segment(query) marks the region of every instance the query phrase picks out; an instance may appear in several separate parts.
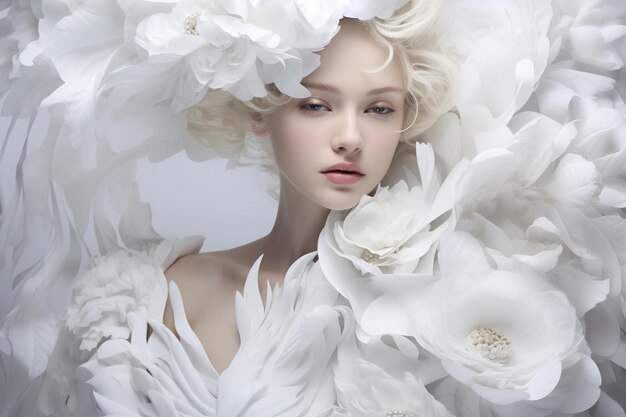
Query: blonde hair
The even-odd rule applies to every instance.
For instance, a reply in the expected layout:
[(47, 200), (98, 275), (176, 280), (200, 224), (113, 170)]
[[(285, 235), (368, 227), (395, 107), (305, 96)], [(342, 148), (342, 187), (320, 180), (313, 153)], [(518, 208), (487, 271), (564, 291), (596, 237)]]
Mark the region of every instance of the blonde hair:
[[(387, 19), (375, 19), (361, 22), (375, 41), (379, 42), (388, 52), (386, 63), (373, 71), (382, 69), (396, 58), (402, 66), (406, 84), (405, 117), (400, 141), (410, 144), (418, 140), (418, 136), (432, 125), (439, 116), (452, 108), (456, 97), (459, 60), (458, 54), (443, 39), (440, 17), (441, 0), (411, 0)], [(283, 94), (273, 85), (267, 85), (267, 96), (246, 102), (241, 102), (228, 93), (221, 90), (209, 91), (203, 100), (187, 111), (187, 129), (204, 144), (221, 156), (237, 160), (237, 165), (257, 165), (266, 171), (278, 173), (268, 141), (256, 140), (252, 134), (256, 124), (272, 113), (280, 106), (289, 102), (291, 98)], [(253, 114), (259, 115), (256, 120)]]

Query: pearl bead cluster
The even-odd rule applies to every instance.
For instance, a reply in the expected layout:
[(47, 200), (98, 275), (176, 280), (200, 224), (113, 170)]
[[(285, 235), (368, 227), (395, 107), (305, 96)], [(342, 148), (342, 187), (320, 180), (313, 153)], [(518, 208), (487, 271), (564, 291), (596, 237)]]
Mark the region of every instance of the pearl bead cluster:
[(511, 342), (501, 333), (496, 330), (489, 328), (479, 327), (481, 328), (476, 328), (467, 336), (466, 343), (466, 347), (470, 350), (478, 353), (485, 358), (498, 363), (504, 363), (510, 358), (511, 350)]
[(390, 411), (385, 414), (385, 417), (418, 417), (417, 414), (404, 410), (393, 410), (395, 411)]
[(381, 257), (378, 255), (373, 253), (366, 249), (362, 252), (361, 256), (361, 260), (362, 259), (369, 263), (373, 262), (379, 259)]
[(198, 28), (197, 30), (198, 20), (200, 16), (200, 12), (194, 12), (194, 13), (187, 17), (184, 22), (184, 27), (185, 33), (189, 34), (190, 35), (199, 35)]

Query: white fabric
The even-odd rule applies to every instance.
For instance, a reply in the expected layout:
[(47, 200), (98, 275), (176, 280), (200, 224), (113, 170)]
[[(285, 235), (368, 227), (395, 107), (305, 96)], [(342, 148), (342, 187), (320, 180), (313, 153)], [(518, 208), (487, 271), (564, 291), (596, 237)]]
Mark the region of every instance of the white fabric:
[[(228, 370), (218, 377), (182, 314), (184, 310), (175, 287), (169, 289), (161, 271), (181, 254), (198, 251), (199, 238), (164, 241), (152, 228), (150, 205), (142, 201), (135, 179), (136, 160), (162, 161), (184, 149), (192, 160), (206, 160), (215, 152), (239, 161), (241, 148), (208, 131), (215, 149), (203, 149), (186, 129), (186, 107), (197, 101), (209, 85), (198, 51), (168, 49), (162, 54), (144, 56), (160, 47), (156, 36), (175, 23), (179, 35), (203, 43), (204, 37), (183, 33), (189, 5), (228, 3), (191, 0), (0, 0), (0, 94), (4, 99), (2, 110), (13, 122), (44, 126), (22, 135), (10, 125), (0, 155), (0, 416), (181, 415), (312, 415), (331, 412), (344, 417), (380, 417), (397, 408), (417, 415), (450, 414), (461, 417), (625, 416), (626, 394), (626, 107), (624, 100), (626, 5), (622, 0), (444, 0), (443, 31), (462, 59), (456, 104), (418, 139), (427, 143), (396, 159), (377, 194), (350, 212), (330, 214), (319, 241), (319, 267), (305, 254), (264, 306), (255, 284), (255, 268), (236, 309), (243, 346)], [(342, 0), (322, 11), (322, 1), (295, 1), (305, 27), (324, 27), (344, 5), (351, 14), (385, 16), (404, 1)], [(494, 363), (468, 347), (466, 336), (487, 327), (500, 333), (512, 345), (509, 363)], [(283, 34), (280, 1), (239, 0), (227, 4), (251, 22), (272, 21)], [(291, 59), (277, 75), (286, 91), (317, 64), (315, 56), (307, 62)], [(255, 67), (237, 66), (240, 78), (260, 87), (279, 64), (270, 58), (255, 79)], [(167, 296), (175, 306), (180, 342), (160, 323)], [(271, 46), (256, 28), (243, 28), (265, 59)], [(257, 57), (236, 41), (229, 51), (243, 60)], [(294, 39), (307, 44), (319, 31), (297, 30)], [(84, 274), (84, 261), (92, 255), (106, 253)], [(210, 13), (199, 16), (200, 33), (206, 30)], [(248, 85), (231, 84), (242, 97)], [(116, 249), (144, 247), (146, 251), (120, 252)], [(409, 402), (401, 393), (417, 393)], [(147, 342), (148, 324), (155, 330)]]
[[(51, 415), (105, 416), (329, 416), (335, 401), (333, 370), (337, 346), (342, 337), (341, 314), (337, 308), (338, 294), (321, 275), (319, 264), (312, 262), (315, 253), (304, 255), (291, 266), (282, 285), (268, 290), (264, 308), (257, 283), (260, 257), (247, 276), (243, 295), (237, 294), (236, 313), (241, 345), (232, 362), (221, 375), (217, 372), (187, 320), (181, 295), (175, 283), (171, 281), (168, 292), (164, 271), (179, 257), (199, 251), (203, 239), (191, 237), (182, 240), (168, 239), (144, 251), (115, 253), (96, 259), (93, 267), (84, 274), (74, 286), (73, 298), (62, 323), (62, 331), (44, 380), (46, 396), (41, 399), (41, 410)], [(161, 322), (167, 296), (171, 302), (178, 337)], [(147, 338), (148, 325), (153, 331)]]

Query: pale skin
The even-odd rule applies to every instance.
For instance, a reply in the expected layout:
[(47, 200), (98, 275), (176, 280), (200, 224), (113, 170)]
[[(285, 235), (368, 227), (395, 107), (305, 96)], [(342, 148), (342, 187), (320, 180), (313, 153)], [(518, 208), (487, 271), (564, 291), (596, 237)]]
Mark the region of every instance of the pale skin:
[[(321, 65), (302, 82), (311, 92), (311, 97), (292, 100), (280, 108), (258, 127), (256, 132), (260, 140), (271, 140), (280, 174), (280, 196), (277, 214), (272, 230), (264, 237), (239, 247), (215, 252), (192, 254), (180, 258), (165, 271), (166, 278), (175, 282), (181, 291), (188, 320), (204, 347), (217, 372), (221, 373), (228, 367), (240, 345), (235, 316), (235, 294), (242, 291), (247, 274), (255, 261), (263, 254), (259, 272), (260, 291), (264, 300), (267, 281), (271, 286), (281, 284), (290, 265), (303, 255), (316, 251), (318, 238), (330, 211), (348, 209), (355, 206), (363, 195), (374, 191), (388, 169), (399, 141), (404, 114), (405, 84), (401, 65), (394, 60), (380, 72), (365, 72), (380, 66), (386, 58), (386, 51), (376, 43), (358, 22), (342, 20), (342, 29), (321, 53)], [(340, 162), (356, 163), (364, 176), (355, 184), (339, 185), (331, 182), (321, 171)], [(168, 301), (165, 309), (164, 324), (174, 331), (173, 315)]]

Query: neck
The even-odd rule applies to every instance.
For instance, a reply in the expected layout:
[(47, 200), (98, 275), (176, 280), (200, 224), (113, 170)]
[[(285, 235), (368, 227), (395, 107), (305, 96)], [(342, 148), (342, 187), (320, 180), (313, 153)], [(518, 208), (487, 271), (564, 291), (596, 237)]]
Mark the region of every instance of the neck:
[(303, 195), (286, 180), (281, 177), (281, 186), (278, 210), (274, 226), (268, 235), (263, 238), (262, 250), (264, 254), (261, 269), (268, 273), (283, 276), (294, 261), (306, 254), (317, 250), (317, 244), (319, 235), (324, 226), (325, 222), (330, 210), (315, 203)]

